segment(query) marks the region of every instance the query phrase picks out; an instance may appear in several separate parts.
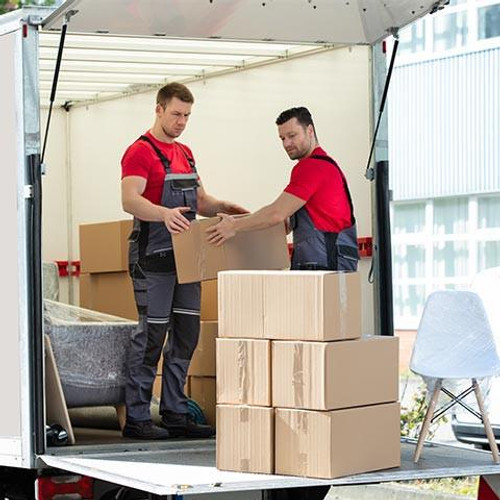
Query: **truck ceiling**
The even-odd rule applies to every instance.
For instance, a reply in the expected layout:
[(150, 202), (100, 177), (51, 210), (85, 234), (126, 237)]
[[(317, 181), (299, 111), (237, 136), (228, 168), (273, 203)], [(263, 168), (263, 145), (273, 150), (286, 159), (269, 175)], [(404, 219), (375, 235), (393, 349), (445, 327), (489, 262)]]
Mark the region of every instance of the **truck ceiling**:
[(42, 106), (47, 105), (54, 72), (60, 28), (67, 21), (68, 28), (55, 105), (75, 105), (105, 100), (155, 89), (170, 81), (190, 82), (326, 50), (354, 44), (369, 45), (377, 42), (417, 19), (444, 6), (446, 0), (169, 0), (153, 0), (146, 2), (135, 0), (69, 0), (44, 18), (40, 38), (40, 93)]

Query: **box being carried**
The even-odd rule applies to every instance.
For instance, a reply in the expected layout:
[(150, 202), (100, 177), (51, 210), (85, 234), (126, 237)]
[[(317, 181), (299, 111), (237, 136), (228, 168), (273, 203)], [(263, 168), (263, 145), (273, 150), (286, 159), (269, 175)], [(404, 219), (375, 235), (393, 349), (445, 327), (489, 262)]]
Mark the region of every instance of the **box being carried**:
[(173, 246), (179, 284), (208, 280), (216, 278), (219, 271), (231, 269), (285, 269), (290, 265), (284, 224), (280, 224), (264, 229), (239, 233), (219, 247), (208, 242), (206, 230), (220, 221), (220, 217), (214, 217), (193, 221), (189, 230), (182, 233), (173, 235)]

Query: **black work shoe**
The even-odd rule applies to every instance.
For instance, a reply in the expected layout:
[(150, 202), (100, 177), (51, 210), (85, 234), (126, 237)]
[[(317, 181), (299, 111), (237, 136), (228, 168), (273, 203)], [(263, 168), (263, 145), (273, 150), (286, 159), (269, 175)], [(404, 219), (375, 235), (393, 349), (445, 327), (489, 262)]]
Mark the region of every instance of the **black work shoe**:
[(208, 438), (215, 435), (215, 430), (212, 426), (197, 423), (189, 413), (176, 413), (167, 411), (162, 414), (162, 418), (160, 424), (164, 429), (167, 429), (171, 437), (203, 438)]
[(122, 432), (123, 437), (145, 440), (162, 440), (171, 437), (169, 433), (166, 429), (153, 424), (152, 420), (142, 421), (132, 421), (128, 420)]

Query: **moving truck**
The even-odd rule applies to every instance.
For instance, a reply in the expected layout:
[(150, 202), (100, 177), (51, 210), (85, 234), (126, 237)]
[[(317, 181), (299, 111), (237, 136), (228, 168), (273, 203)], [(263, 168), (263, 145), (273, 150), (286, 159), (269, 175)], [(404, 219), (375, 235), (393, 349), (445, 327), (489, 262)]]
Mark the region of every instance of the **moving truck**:
[[(363, 332), (392, 335), (390, 244), (388, 237), (387, 135), (384, 117), (376, 126), (388, 66), (381, 41), (414, 20), (445, 7), (445, 0), (383, 2), (324, 0), (198, 0), (137, 2), (121, 0), (68, 0), (59, 8), (24, 8), (0, 17), (0, 47), (2, 74), (0, 87), (2, 176), (0, 203), (4, 226), (3, 250), (2, 345), (0, 352), (1, 415), (0, 422), (0, 492), (7, 498), (50, 498), (60, 495), (78, 495), (83, 498), (145, 497), (270, 498), (286, 488), (309, 488), (318, 485), (351, 485), (426, 478), (498, 474), (488, 452), (437, 445), (427, 446), (420, 464), (413, 465), (414, 442), (402, 442), (402, 467), (327, 481), (296, 477), (222, 472), (215, 468), (215, 441), (202, 440), (137, 443), (110, 437), (104, 430), (71, 446), (51, 446), (46, 435), (45, 361), (43, 335), (42, 260), (56, 260), (62, 251), (70, 262), (78, 260), (76, 249), (79, 223), (123, 219), (119, 201), (119, 160), (126, 146), (142, 133), (152, 120), (155, 89), (167, 80), (187, 82), (197, 98), (192, 119), (183, 139), (193, 146), (207, 191), (255, 209), (272, 199), (284, 187), (287, 175), (273, 120), (284, 108), (304, 104), (313, 110), (321, 143), (341, 164), (349, 178), (357, 214), (360, 235), (374, 238), (373, 285), (368, 280), (371, 261), (361, 261), (363, 281)], [(76, 279), (69, 277), (63, 288), (64, 301), (78, 304)], [(374, 129), (379, 130), (366, 180), (365, 168)], [(51, 86), (62, 54), (58, 90)]]

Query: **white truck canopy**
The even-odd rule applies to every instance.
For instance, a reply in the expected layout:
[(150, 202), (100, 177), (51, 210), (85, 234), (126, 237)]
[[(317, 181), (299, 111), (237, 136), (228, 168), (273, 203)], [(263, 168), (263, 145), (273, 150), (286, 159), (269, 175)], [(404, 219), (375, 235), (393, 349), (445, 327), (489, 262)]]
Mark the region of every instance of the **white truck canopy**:
[(67, 13), (73, 11), (75, 16), (71, 24), (71, 32), (104, 33), (134, 36), (163, 36), (196, 39), (223, 39), (301, 43), (375, 44), (394, 30), (403, 27), (422, 16), (443, 6), (447, 0), (255, 0), (182, 0), (152, 0), (147, 2), (114, 0), (68, 0), (45, 21), (45, 29), (59, 28)]

